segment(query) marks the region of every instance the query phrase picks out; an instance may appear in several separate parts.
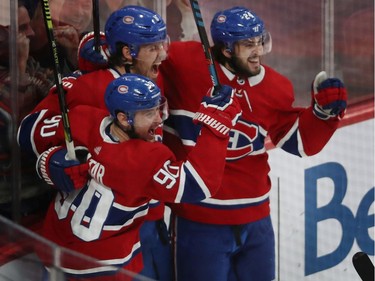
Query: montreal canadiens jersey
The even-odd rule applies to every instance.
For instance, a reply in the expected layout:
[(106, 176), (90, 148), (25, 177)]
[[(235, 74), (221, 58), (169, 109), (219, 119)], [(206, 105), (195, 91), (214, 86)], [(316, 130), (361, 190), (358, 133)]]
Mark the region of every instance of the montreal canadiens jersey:
[[(49, 148), (56, 145), (52, 134), (50, 128), (56, 125), (54, 118), (56, 112), (60, 112), (60, 108), (58, 99), (58, 95), (55, 92), (51, 91), (34, 109), (29, 115), (24, 118), (19, 128), (18, 135), (18, 141), (21, 148), (26, 151), (37, 156)], [(88, 105), (106, 110), (104, 99), (105, 91), (109, 83), (121, 75), (115, 69), (109, 68), (96, 71), (78, 77), (69, 77), (63, 82), (65, 87), (69, 89), (65, 96), (67, 108), (72, 109), (79, 105)], [(158, 220), (163, 218), (164, 214), (164, 205), (155, 199), (151, 204), (151, 208), (148, 214), (148, 220)]]
[[(244, 224), (264, 218), (270, 214), (269, 201), (269, 195), (271, 184), (268, 174), (270, 170), (265, 143), (267, 137), (271, 139), (274, 145), (288, 152), (301, 157), (316, 154), (324, 147), (338, 126), (338, 120), (322, 121), (314, 116), (311, 107), (305, 108), (296, 108), (292, 107), (294, 100), (293, 88), (289, 80), (269, 67), (263, 65), (259, 74), (253, 77), (245, 78), (239, 77), (230, 72), (221, 65), (215, 64), (221, 85), (228, 85), (236, 90), (236, 95), (240, 102), (243, 113), (236, 125), (230, 132), (230, 140), (227, 148), (226, 165), (221, 187), (215, 195), (198, 203), (172, 205), (173, 212), (182, 217), (199, 222), (217, 224)], [(168, 101), (170, 111), (170, 115), (164, 126), (164, 141), (174, 152), (177, 156), (183, 158), (195, 144), (196, 139), (201, 128), (192, 124), (191, 120), (203, 97), (212, 86), (206, 60), (200, 42), (173, 42), (169, 48), (168, 59), (162, 63), (158, 83), (163, 86), (163, 91)]]
[[(48, 95), (36, 106), (30, 114), (23, 119), (18, 131), (18, 140), (20, 145), (23, 150), (28, 151), (38, 156), (47, 149), (54, 145), (52, 142), (53, 138), (48, 138), (50, 133), (45, 133), (39, 129), (41, 127), (46, 128), (46, 119), (50, 119), (57, 112), (61, 112), (57, 93), (54, 91), (50, 91)], [(64, 87), (69, 89), (65, 96), (66, 105), (69, 110), (78, 105), (88, 105), (106, 110), (104, 99), (105, 91), (109, 83), (121, 75), (114, 69), (106, 69), (92, 72), (78, 77), (70, 77), (64, 82)], [(50, 124), (56, 124), (52, 119)]]
[[(70, 111), (71, 131), (75, 138), (75, 144), (87, 147), (89, 151), (89, 170), (92, 178), (86, 187), (68, 194), (60, 192), (48, 211), (44, 224), (44, 237), (66, 248), (71, 249), (98, 259), (102, 262), (103, 267), (88, 268), (65, 259), (61, 264), (65, 272), (77, 275), (90, 273), (95, 274), (109, 270), (108, 265), (123, 267), (140, 251), (139, 228), (148, 211), (151, 198), (174, 203), (199, 201), (209, 197), (219, 188), (225, 164), (225, 158), (228, 139), (218, 138), (209, 129), (203, 128), (198, 143), (185, 161), (176, 161), (174, 154), (168, 147), (159, 142), (150, 143), (139, 139), (133, 139), (121, 143), (115, 142), (109, 133), (109, 124), (113, 121), (106, 111), (88, 106), (77, 106)], [(50, 131), (54, 127), (56, 143), (64, 144), (61, 116), (54, 119), (57, 126), (45, 128)], [(130, 269), (138, 273), (142, 267), (136, 269), (134, 266)]]

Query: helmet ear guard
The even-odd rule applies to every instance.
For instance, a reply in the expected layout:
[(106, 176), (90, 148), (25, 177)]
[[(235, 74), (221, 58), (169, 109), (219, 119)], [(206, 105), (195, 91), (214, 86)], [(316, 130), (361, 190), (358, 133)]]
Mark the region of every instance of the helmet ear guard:
[(133, 44), (129, 44), (128, 46), (130, 51), (130, 55), (131, 55), (133, 59), (137, 57), (139, 49), (139, 46), (137, 46)]

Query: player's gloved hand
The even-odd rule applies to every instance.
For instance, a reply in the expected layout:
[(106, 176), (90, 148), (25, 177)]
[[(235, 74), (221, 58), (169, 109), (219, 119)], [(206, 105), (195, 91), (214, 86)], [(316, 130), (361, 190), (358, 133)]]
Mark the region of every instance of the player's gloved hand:
[(78, 160), (71, 160), (67, 159), (67, 151), (65, 147), (57, 146), (49, 149), (41, 154), (38, 158), (36, 167), (39, 177), (45, 180), (46, 183), (54, 186), (61, 191), (70, 192), (76, 189), (80, 189), (86, 185), (89, 178), (87, 158), (88, 150), (81, 147), (76, 147), (75, 149)]
[(337, 117), (340, 119), (344, 117), (346, 109), (347, 103), (347, 92), (345, 87), (341, 80), (337, 78), (328, 78), (326, 72), (322, 71), (316, 75), (312, 85), (312, 90), (313, 112), (317, 117), (323, 120), (328, 120), (328, 119)]
[(100, 52), (96, 52), (94, 44), (94, 32), (88, 32), (81, 40), (78, 49), (78, 67), (81, 71), (85, 73), (108, 67), (108, 63), (109, 53), (108, 46), (105, 39), (105, 34), (102, 32), (100, 32)]
[(193, 122), (196, 124), (201, 124), (205, 126), (210, 129), (213, 133), (219, 137), (224, 138), (228, 136), (230, 131), (236, 123), (242, 112), (239, 102), (236, 98), (234, 89), (226, 85), (222, 85), (220, 89), (216, 90), (213, 88), (210, 90), (208, 95), (204, 97), (202, 101), (199, 109), (193, 118)]

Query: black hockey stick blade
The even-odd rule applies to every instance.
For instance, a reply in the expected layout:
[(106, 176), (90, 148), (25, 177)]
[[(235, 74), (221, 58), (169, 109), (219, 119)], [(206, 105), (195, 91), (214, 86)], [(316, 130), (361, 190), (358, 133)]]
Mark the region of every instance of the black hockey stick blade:
[(353, 255), (352, 261), (355, 268), (362, 281), (373, 281), (375, 280), (374, 275), (374, 266), (367, 254), (363, 252), (357, 252), (357, 253)]

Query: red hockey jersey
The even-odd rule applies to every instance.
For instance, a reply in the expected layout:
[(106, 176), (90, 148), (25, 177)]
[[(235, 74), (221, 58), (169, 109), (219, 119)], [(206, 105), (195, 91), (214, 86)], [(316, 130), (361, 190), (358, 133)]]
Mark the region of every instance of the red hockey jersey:
[[(18, 131), (18, 141), (22, 149), (30, 152), (38, 156), (47, 149), (56, 144), (52, 143), (54, 139), (51, 135), (52, 130), (46, 130), (49, 132), (44, 132), (41, 128), (45, 130), (48, 122), (55, 125), (57, 123), (48, 120), (57, 112), (60, 112), (60, 107), (58, 97), (55, 91), (51, 91), (33, 110), (30, 114), (23, 119)], [(66, 105), (69, 110), (78, 105), (88, 105), (106, 110), (104, 99), (105, 91), (109, 83), (121, 75), (114, 69), (105, 69), (96, 71), (80, 76), (77, 78), (70, 77), (65, 83), (65, 87), (69, 89), (65, 95)]]
[[(56, 132), (56, 118), (55, 114), (60, 111), (58, 95), (51, 90), (47, 97), (42, 100), (34, 109), (30, 114), (23, 119), (18, 131), (18, 141), (20, 146), (23, 150), (38, 156), (47, 149), (58, 144), (54, 136)], [(75, 78), (71, 77), (67, 79), (64, 86), (69, 89), (65, 96), (67, 108), (70, 110), (79, 105), (88, 105), (106, 110), (104, 99), (105, 91), (109, 83), (121, 75), (115, 69), (109, 68), (107, 69), (95, 71)], [(147, 216), (147, 220), (158, 220), (163, 218), (165, 208), (164, 204), (154, 199), (150, 205), (151, 208)], [(74, 140), (76, 135), (72, 134)]]
[[(195, 221), (214, 224), (245, 224), (265, 217), (270, 214), (269, 201), (269, 194), (271, 186), (268, 174), (270, 170), (268, 163), (268, 157), (265, 147), (265, 140), (268, 135), (274, 144), (288, 152), (300, 156), (312, 155), (317, 153), (323, 148), (337, 128), (339, 120), (323, 121), (315, 117), (311, 108), (296, 108), (292, 107), (294, 100), (293, 88), (289, 80), (269, 67), (262, 65), (260, 74), (246, 79), (236, 76), (220, 65), (216, 64), (220, 83), (233, 87), (240, 102), (243, 112), (241, 117), (236, 126), (232, 129), (226, 157), (227, 161), (221, 187), (214, 197), (206, 199), (198, 203), (185, 203), (172, 206), (174, 212), (180, 216)], [(201, 44), (197, 42), (173, 42), (169, 48), (168, 59), (161, 64), (158, 84), (163, 86), (164, 95), (167, 97), (170, 110), (170, 116), (164, 126), (164, 142), (182, 159), (195, 144), (200, 128), (192, 124), (191, 120), (194, 113), (199, 107), (202, 96), (212, 85), (206, 61)]]
[[(168, 147), (158, 142), (151, 143), (138, 139), (133, 139), (120, 143), (114, 142), (109, 134), (109, 124), (113, 121), (106, 111), (87, 106), (77, 106), (69, 112), (71, 127), (77, 145), (83, 145), (89, 149), (89, 169), (92, 178), (87, 187), (67, 194), (62, 192), (58, 194), (48, 211), (44, 226), (44, 236), (62, 246), (99, 259), (104, 266), (92, 268), (66, 260), (61, 261), (61, 265), (65, 272), (77, 275), (82, 274), (98, 274), (110, 270), (109, 265), (128, 268), (137, 273), (142, 269), (139, 265), (128, 266), (140, 250), (139, 229), (148, 211), (151, 198), (174, 203), (199, 201), (211, 196), (219, 188), (225, 164), (225, 158), (228, 139), (217, 138), (209, 129), (203, 129), (196, 145), (185, 161), (176, 161), (175, 157)], [(61, 116), (56, 116), (54, 125), (56, 143), (64, 144)]]

